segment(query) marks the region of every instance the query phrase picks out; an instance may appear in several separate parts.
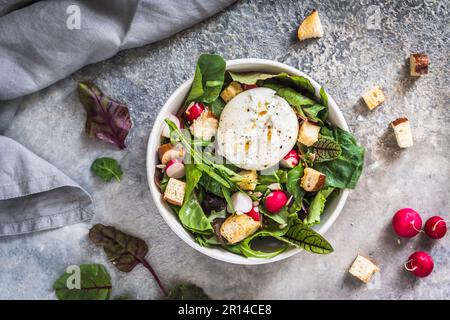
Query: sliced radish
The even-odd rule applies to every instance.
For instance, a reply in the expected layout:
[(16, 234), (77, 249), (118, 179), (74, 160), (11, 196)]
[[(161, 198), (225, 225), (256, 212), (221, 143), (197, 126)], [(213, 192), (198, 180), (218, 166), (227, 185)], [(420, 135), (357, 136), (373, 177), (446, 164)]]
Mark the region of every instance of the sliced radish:
[(438, 216), (433, 216), (426, 221), (424, 229), (425, 229), (425, 232), (430, 238), (435, 239), (440, 239), (446, 235), (447, 229), (446, 221), (442, 218)]
[[(168, 138), (170, 138), (170, 130), (168, 124), (164, 122), (163, 128), (162, 131), (162, 136)], [(181, 128), (181, 124), (179, 119), (177, 116), (173, 115), (169, 115), (169, 116), (167, 119), (171, 120), (179, 129)]]
[(408, 260), (405, 264), (405, 268), (416, 276), (419, 277), (425, 277), (429, 275), (433, 271), (434, 265), (433, 259), (430, 255), (425, 252), (421, 251), (417, 251), (412, 254), (408, 259)]
[(188, 121), (192, 123), (194, 120), (201, 116), (201, 114), (205, 111), (205, 107), (202, 103), (198, 102), (191, 102), (185, 112), (185, 116)]
[(168, 162), (166, 167), (165, 170), (167, 174), (170, 178), (174, 178), (177, 179), (182, 178), (185, 174), (185, 167), (183, 163), (180, 159), (173, 159)]
[(299, 161), (299, 156), (297, 152), (298, 151), (292, 150), (280, 161), (280, 165), (286, 168), (292, 168), (298, 165)]
[(272, 214), (277, 213), (286, 205), (288, 199), (287, 198), (286, 194), (282, 191), (277, 190), (279, 191), (274, 191), (267, 195), (265, 200), (264, 205), (267, 211)]
[(250, 211), (245, 213), (246, 215), (250, 216), (250, 217), (254, 219), (252, 220), (259, 221), (260, 221), (261, 217), (260, 216), (259, 209), (256, 205), (256, 207), (253, 207)]
[[(231, 197), (232, 204), (234, 209), (237, 214), (242, 214), (250, 211), (252, 208), (253, 201), (252, 200), (246, 193), (242, 192), (235, 192)], [(229, 207), (229, 211), (231, 211)]]
[(282, 188), (280, 183), (271, 183), (273, 184), (269, 184), (267, 187), (268, 189), (273, 191), (274, 190), (281, 190)]
[(399, 237), (409, 238), (413, 237), (419, 233), (422, 226), (422, 220), (419, 214), (414, 210), (410, 208), (403, 208), (396, 212), (392, 220), (392, 225), (395, 232)]
[(254, 84), (242, 84), (242, 87), (244, 91), (246, 90), (255, 89), (253, 88), (258, 88), (258, 85)]

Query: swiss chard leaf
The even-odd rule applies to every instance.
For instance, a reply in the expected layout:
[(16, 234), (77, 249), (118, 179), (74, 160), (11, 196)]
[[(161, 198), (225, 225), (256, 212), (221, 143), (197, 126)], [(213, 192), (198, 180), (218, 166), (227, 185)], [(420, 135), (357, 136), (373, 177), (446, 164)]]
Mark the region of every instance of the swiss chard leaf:
[(120, 166), (116, 160), (108, 157), (97, 158), (92, 164), (91, 167), (91, 171), (104, 180), (104, 181), (109, 182), (114, 178), (115, 178), (117, 182), (121, 182), (121, 177), (123, 173)]
[(340, 156), (342, 152), (341, 148), (337, 142), (333, 139), (325, 136), (319, 138), (312, 146), (311, 148), (315, 154), (315, 162), (317, 163), (334, 160)]
[(111, 226), (105, 226), (101, 224), (95, 224), (89, 231), (89, 239), (95, 244), (103, 248), (110, 262), (119, 270), (125, 272), (131, 272), (139, 263), (141, 264), (150, 271), (163, 293), (167, 296), (167, 292), (153, 269), (148, 262), (145, 257), (148, 252), (148, 247), (145, 241), (141, 239), (123, 232)]
[(224, 81), (224, 79), (226, 64), (224, 60), (221, 56), (214, 54), (201, 54), (197, 62), (196, 69), (191, 89), (186, 100), (186, 104), (187, 104), (194, 100), (206, 103), (210, 103), (214, 101), (219, 97)]
[(303, 166), (301, 164), (289, 170), (288, 173), (286, 187), (288, 192), (294, 197), (294, 201), (289, 210), (291, 212), (298, 212), (302, 207), (302, 203), (305, 192), (300, 186), (300, 180), (303, 176), (304, 170)]
[(342, 151), (341, 155), (334, 160), (315, 164), (314, 168), (326, 175), (326, 182), (327, 186), (333, 187), (341, 189), (348, 188), (353, 189), (356, 187), (358, 180), (361, 175), (364, 163), (364, 159), (365, 149), (357, 143), (353, 135), (346, 131), (339, 128), (334, 128), (334, 136), (336, 141), (340, 146)]
[(56, 281), (53, 285), (56, 297), (60, 300), (109, 300), (112, 288), (111, 279), (109, 274), (104, 266), (99, 264), (83, 264), (69, 269), (60, 277)]
[(324, 210), (326, 201), (328, 197), (334, 190), (334, 188), (325, 188), (318, 191), (314, 197), (314, 198), (309, 207), (308, 214), (304, 220), (303, 222), (307, 225), (309, 226), (314, 225), (320, 223), (320, 217)]
[(79, 97), (87, 113), (87, 118), (85, 128), (86, 133), (91, 137), (95, 137), (101, 140), (115, 145), (120, 149), (126, 148), (125, 141), (128, 134), (132, 126), (132, 122), (128, 108), (125, 104), (118, 102), (107, 96), (93, 83), (89, 82), (79, 82), (78, 89)]
[(263, 80), (269, 79), (275, 77), (277, 76), (275, 75), (256, 72), (239, 73), (237, 72), (228, 71), (233, 81), (236, 81), (243, 84), (249, 84), (247, 85), (256, 84), (258, 81)]
[(205, 293), (203, 289), (193, 284), (182, 284), (177, 286), (172, 290), (170, 292), (168, 298), (170, 300), (210, 300), (210, 297)]
[(297, 247), (314, 253), (323, 254), (327, 254), (333, 252), (333, 248), (326, 239), (309, 227), (305, 225), (302, 222), (298, 221), (289, 228), (285, 235), (277, 238)]

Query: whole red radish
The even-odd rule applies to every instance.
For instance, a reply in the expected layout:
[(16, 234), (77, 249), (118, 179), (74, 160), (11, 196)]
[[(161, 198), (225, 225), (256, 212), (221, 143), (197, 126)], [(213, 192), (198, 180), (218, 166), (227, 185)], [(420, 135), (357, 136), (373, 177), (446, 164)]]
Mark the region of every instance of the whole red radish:
[(438, 216), (433, 216), (426, 221), (424, 229), (425, 229), (425, 232), (430, 238), (435, 239), (440, 239), (446, 235), (447, 229), (446, 221), (442, 218)]
[(189, 122), (193, 122), (196, 119), (201, 116), (201, 114), (205, 111), (205, 107), (202, 103), (198, 102), (191, 102), (187, 108), (185, 112), (185, 116), (186, 118)]
[(416, 276), (419, 277), (425, 277), (429, 275), (433, 271), (434, 265), (433, 259), (430, 255), (425, 252), (421, 251), (417, 251), (412, 254), (408, 259), (408, 260), (405, 264), (405, 268)]
[(287, 197), (286, 195), (283, 191), (277, 190), (268, 194), (265, 200), (264, 205), (267, 211), (272, 214), (276, 213), (281, 210), (283, 206), (287, 203)]
[(392, 225), (395, 232), (399, 237), (409, 238), (413, 237), (419, 233), (422, 226), (422, 220), (419, 214), (414, 210), (410, 208), (403, 208), (396, 212), (392, 220)]
[(167, 164), (165, 168), (165, 170), (167, 174), (170, 178), (174, 178), (177, 179), (182, 178), (185, 174), (185, 168), (182, 160), (178, 159), (171, 159)]
[(257, 207), (253, 207), (249, 212), (245, 213), (247, 215), (254, 219), (252, 220), (259, 221), (260, 221), (260, 217), (259, 208)]

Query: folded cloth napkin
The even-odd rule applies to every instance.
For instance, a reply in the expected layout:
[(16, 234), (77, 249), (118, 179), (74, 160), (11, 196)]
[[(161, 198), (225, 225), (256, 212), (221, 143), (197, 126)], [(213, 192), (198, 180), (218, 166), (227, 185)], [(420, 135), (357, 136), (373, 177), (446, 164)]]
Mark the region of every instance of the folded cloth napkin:
[[(81, 1), (52, 0), (42, 1), (10, 0), (0, 0), (0, 132), (5, 129), (12, 119), (23, 96), (38, 91), (68, 76), (82, 67), (111, 57), (121, 50), (140, 46), (160, 40), (197, 23), (223, 9), (236, 0), (89, 0)], [(72, 180), (57, 169), (25, 148), (10, 139), (0, 136), (0, 235), (13, 235), (54, 228), (86, 220), (92, 217), (92, 201), (88, 194)]]

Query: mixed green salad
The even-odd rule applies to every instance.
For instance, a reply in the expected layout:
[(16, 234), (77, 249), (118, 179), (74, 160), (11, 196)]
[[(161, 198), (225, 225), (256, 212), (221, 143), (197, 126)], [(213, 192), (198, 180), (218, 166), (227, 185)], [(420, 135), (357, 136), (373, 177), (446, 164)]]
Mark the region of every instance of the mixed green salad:
[[(316, 97), (314, 87), (307, 78), (283, 73), (275, 75), (256, 72), (239, 73), (227, 71), (225, 61), (221, 56), (213, 54), (202, 54), (198, 60), (192, 85), (185, 102), (177, 113), (167, 118), (162, 126), (161, 144), (158, 150), (160, 162), (157, 166), (155, 181), (166, 200), (186, 230), (190, 231), (201, 246), (222, 248), (245, 257), (266, 258), (273, 257), (292, 247), (301, 248), (314, 253), (326, 254), (333, 251), (332, 246), (319, 234), (312, 229), (313, 225), (319, 224), (327, 202), (345, 188), (354, 189), (362, 172), (365, 151), (350, 133), (334, 126), (328, 120), (328, 98), (324, 89), (320, 88), (320, 98)], [(298, 132), (291, 149), (281, 156), (276, 166), (262, 169), (257, 166), (244, 168), (223, 158), (218, 150), (218, 131), (227, 123), (222, 113), (233, 114), (235, 105), (247, 94), (251, 103), (252, 97), (272, 94), (279, 105), (286, 104), (294, 114), (295, 126), (290, 127)], [(258, 116), (267, 118), (272, 111), (275, 120), (274, 105), (269, 101), (262, 105), (258, 102), (255, 108), (266, 108), (250, 119), (259, 125)], [(261, 128), (270, 143), (276, 123)], [(251, 140), (245, 143), (242, 152), (249, 152)], [(280, 135), (284, 134), (283, 124), (279, 124), (281, 129), (277, 129)], [(257, 245), (260, 240), (271, 245)], [(285, 138), (292, 143), (292, 135)], [(287, 148), (285, 143), (280, 149)], [(237, 110), (237, 117), (242, 117)]]

